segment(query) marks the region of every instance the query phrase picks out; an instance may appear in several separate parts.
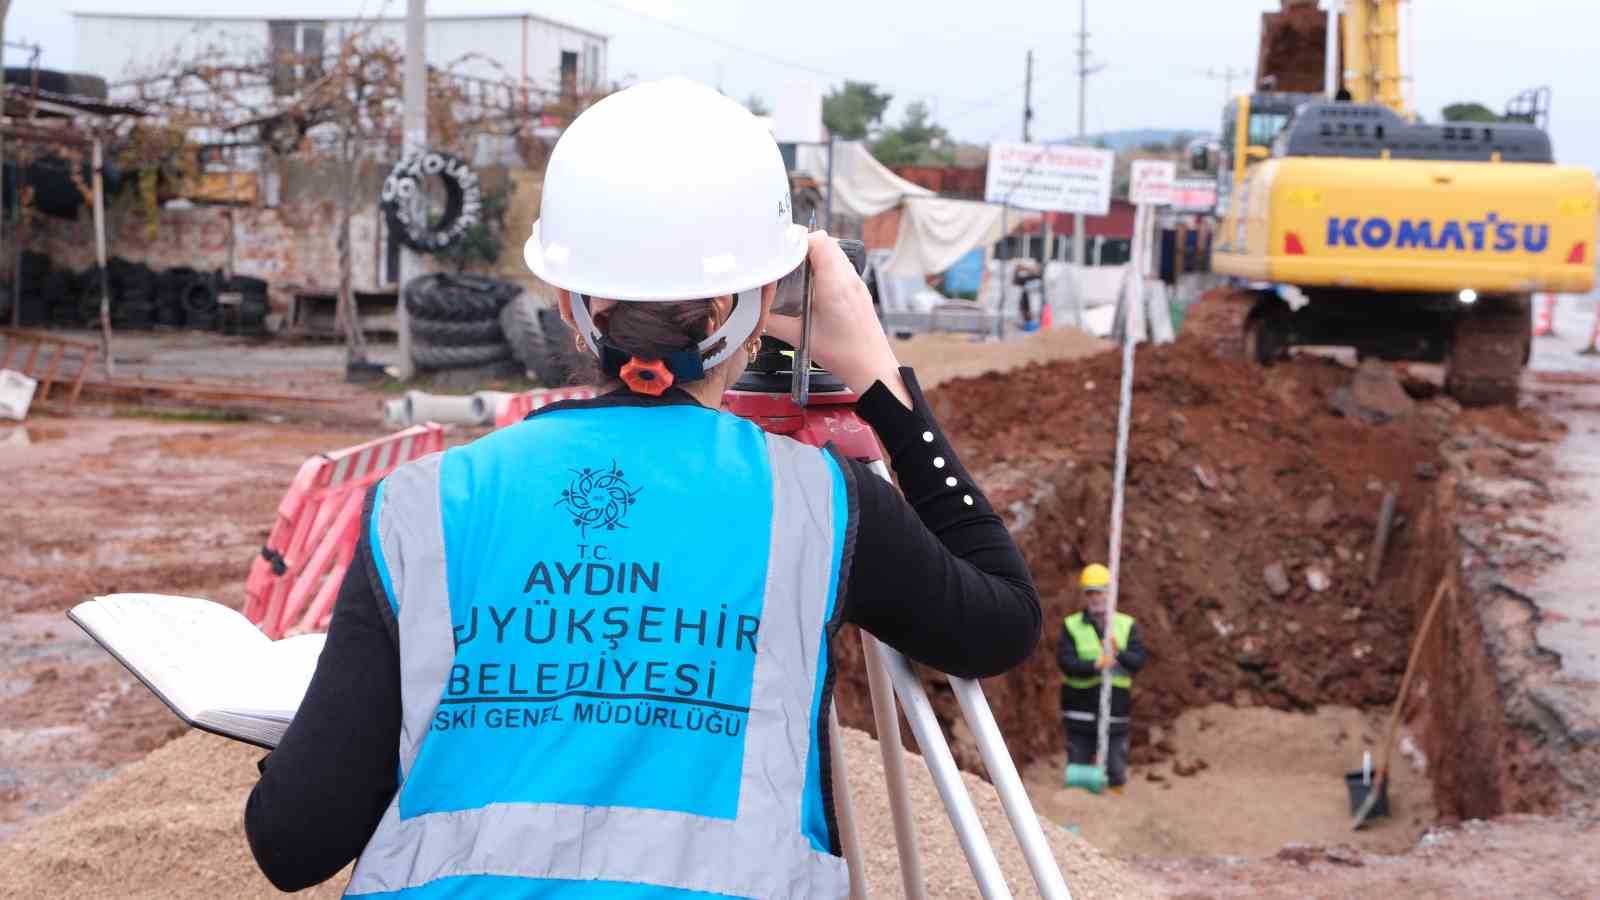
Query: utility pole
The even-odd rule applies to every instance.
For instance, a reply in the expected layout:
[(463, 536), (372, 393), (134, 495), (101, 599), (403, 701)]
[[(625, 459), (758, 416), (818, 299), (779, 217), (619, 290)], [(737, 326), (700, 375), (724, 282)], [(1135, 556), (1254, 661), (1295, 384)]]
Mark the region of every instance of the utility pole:
[(1025, 82), (1025, 94), (1022, 124), (1022, 139), (1025, 144), (1031, 142), (1031, 120), (1033, 116), (1033, 110), (1031, 104), (1031, 94), (1033, 78), (1033, 51), (1029, 49), (1026, 55)]
[[(4, 45), (4, 23), (9, 11), (10, 0), (0, 0), (0, 63), (3, 63)], [(11, 323), (14, 328), (19, 324), (20, 311), (17, 307), (16, 297), (13, 297), (13, 308), (11, 314)], [(4, 141), (0, 138), (0, 182), (3, 182), (3, 161)], [(8, 211), (4, 205), (0, 205), (0, 233), (3, 233), (4, 218)], [(3, 79), (3, 65), (0, 65), (0, 79)], [(3, 116), (3, 109), (0, 109), (0, 116)], [(6, 191), (0, 191), (1, 197)], [(13, 234), (13, 242), (17, 239)]]
[[(422, 153), (426, 150), (427, 128), (425, 88), (425, 0), (408, 0), (406, 26), (405, 66), (403, 84), (403, 157)], [(410, 280), (421, 274), (420, 253), (402, 245), (400, 263), (400, 291), (397, 301), (398, 362), (397, 369), (399, 380), (406, 381), (414, 376), (414, 368), (411, 352), (411, 332), (409, 318), (405, 305), (405, 289)], [(425, 203), (425, 198), (420, 191), (416, 202)]]
[[(1089, 61), (1087, 21), (1087, 0), (1080, 0), (1080, 29), (1078, 33), (1079, 43), (1077, 52), (1078, 60), (1077, 74), (1079, 81), (1078, 112), (1078, 140), (1080, 145), (1085, 143), (1087, 138), (1086, 121), (1086, 93), (1088, 76), (1099, 70), (1100, 66), (1090, 66)], [(1085, 216), (1075, 212), (1073, 240), (1075, 265), (1081, 266), (1085, 264)]]
[(1227, 67), (1221, 70), (1211, 69), (1207, 70), (1206, 75), (1209, 79), (1222, 81), (1224, 85), (1224, 94), (1223, 101), (1224, 109), (1233, 99), (1233, 92), (1232, 85), (1235, 79), (1243, 78), (1249, 75), (1250, 69)]

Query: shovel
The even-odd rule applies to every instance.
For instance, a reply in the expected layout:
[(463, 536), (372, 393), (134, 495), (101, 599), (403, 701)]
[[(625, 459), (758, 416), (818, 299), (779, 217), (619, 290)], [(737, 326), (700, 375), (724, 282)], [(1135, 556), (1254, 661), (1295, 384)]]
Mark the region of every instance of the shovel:
[[(1438, 586), (1414, 638), (1410, 655), (1402, 680), (1399, 692), (1391, 713), (1376, 782), (1367, 788), (1366, 795), (1354, 814), (1351, 830), (1360, 830), (1379, 805), (1381, 798), (1385, 798), (1390, 761), (1398, 727), (1418, 660), (1431, 624), (1446, 594), (1454, 596), (1455, 588), (1447, 576)], [(1370, 764), (1364, 756), (1363, 781)], [(1387, 814), (1386, 799), (1379, 814)]]

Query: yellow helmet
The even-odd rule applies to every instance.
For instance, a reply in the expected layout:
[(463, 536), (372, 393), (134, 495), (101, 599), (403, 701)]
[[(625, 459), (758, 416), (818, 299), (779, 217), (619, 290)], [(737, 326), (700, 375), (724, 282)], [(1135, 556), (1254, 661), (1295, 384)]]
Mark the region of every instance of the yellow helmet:
[(1111, 573), (1107, 567), (1098, 563), (1087, 565), (1082, 571), (1080, 577), (1080, 589), (1103, 591), (1108, 590), (1111, 580)]

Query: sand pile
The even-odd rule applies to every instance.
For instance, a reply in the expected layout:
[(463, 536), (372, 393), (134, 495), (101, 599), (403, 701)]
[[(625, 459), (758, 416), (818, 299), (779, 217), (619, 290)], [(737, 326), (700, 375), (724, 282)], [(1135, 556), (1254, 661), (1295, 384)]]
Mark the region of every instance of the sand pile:
[[(260, 875), (248, 851), (242, 827), (243, 804), (255, 777), (260, 750), (195, 732), (170, 743), (91, 789), (80, 801), (43, 820), (0, 847), (0, 897), (53, 897), (212, 898), (225, 895), (236, 900), (282, 896)], [(862, 733), (847, 728), (844, 741), (860, 833), (869, 859), (868, 881), (874, 896), (899, 896), (899, 877), (878, 746)], [(978, 894), (924, 766), (913, 756), (907, 763), (930, 897), (974, 897)], [(1074, 899), (1158, 897), (1148, 882), (1057, 826), (1044, 823), (1058, 859), (1063, 863)], [(1032, 882), (992, 788), (969, 775), (967, 782), (1016, 895), (1033, 896)], [(346, 872), (304, 895), (335, 898), (342, 892)]]

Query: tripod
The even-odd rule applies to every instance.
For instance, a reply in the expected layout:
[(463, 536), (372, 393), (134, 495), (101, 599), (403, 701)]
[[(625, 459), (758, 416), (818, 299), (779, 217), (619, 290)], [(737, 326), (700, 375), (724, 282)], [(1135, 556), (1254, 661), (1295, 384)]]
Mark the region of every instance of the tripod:
[[(981, 893), (986, 900), (1012, 897), (917, 672), (903, 655), (862, 631), (861, 636), (874, 720), (882, 754), (905, 897), (920, 900), (926, 895), (906, 778), (896, 698), (915, 737)], [(761, 350), (744, 375), (725, 396), (729, 410), (767, 430), (819, 448), (832, 441), (844, 455), (866, 463), (877, 476), (891, 480), (876, 436), (854, 410), (856, 396), (831, 374), (795, 368), (788, 344), (763, 336)], [(947, 676), (1041, 895), (1049, 900), (1071, 898), (978, 681)], [(848, 865), (852, 898), (866, 898), (864, 859), (855, 826), (837, 714), (830, 709), (830, 750), (833, 761), (834, 794), (842, 849)]]

